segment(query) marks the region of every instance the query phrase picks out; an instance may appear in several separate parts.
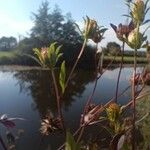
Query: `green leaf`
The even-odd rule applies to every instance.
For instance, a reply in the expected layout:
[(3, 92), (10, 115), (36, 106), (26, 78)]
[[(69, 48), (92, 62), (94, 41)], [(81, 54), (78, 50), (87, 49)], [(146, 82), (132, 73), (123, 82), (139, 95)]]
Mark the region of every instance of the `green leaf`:
[(57, 56), (60, 52), (60, 50), (62, 46), (61, 44), (60, 47), (59, 45), (56, 49), (56, 52), (55, 52)]
[(52, 43), (48, 49), (48, 57), (50, 60), (52, 56), (51, 56), (55, 51), (55, 46), (57, 43), (58, 42), (53, 42), (55, 43)]
[(63, 54), (61, 53), (60, 52), (57, 56), (56, 63), (58, 61), (60, 57), (62, 57)]
[(62, 91), (63, 94), (65, 90), (65, 84), (66, 72), (65, 65), (65, 61), (63, 61), (61, 65), (60, 73), (59, 77), (59, 81)]
[[(45, 65), (44, 62), (44, 61), (41, 54), (39, 49), (35, 48), (33, 49), (35, 56), (36, 54), (39, 60), (38, 64), (40, 61), (40, 64)], [(36, 59), (37, 62), (37, 59), (36, 58), (33, 59), (35, 60)]]
[(29, 54), (24, 54), (24, 55), (29, 57), (36, 61), (39, 65), (43, 66), (43, 64), (35, 57)]
[(72, 136), (70, 132), (67, 132), (66, 142), (65, 149), (66, 150), (81, 150), (80, 145), (81, 144), (76, 143), (73, 136)]

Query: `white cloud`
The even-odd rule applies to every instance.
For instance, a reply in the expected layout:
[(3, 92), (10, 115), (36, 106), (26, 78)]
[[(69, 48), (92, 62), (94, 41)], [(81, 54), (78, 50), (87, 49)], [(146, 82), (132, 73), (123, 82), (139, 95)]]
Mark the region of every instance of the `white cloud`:
[(2, 13), (0, 13), (0, 17), (2, 21), (1, 20), (0, 27), (1, 31), (0, 33), (0, 37), (5, 36), (13, 36), (18, 37), (18, 35), (25, 35), (25, 37), (33, 25), (34, 24), (30, 21), (24, 21), (15, 19), (12, 17), (6, 14)]

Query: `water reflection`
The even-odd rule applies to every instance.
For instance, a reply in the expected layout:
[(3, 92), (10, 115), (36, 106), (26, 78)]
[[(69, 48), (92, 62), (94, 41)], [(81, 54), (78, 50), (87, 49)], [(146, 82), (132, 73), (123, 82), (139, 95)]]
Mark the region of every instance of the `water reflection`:
[[(50, 109), (54, 114), (57, 112), (56, 108), (57, 108), (56, 104), (55, 95), (52, 83), (51, 77), (48, 71), (46, 69), (45, 71), (39, 70), (33, 70), (31, 71), (20, 71), (15, 73), (14, 76), (18, 81), (19, 86), (20, 84), (20, 92), (25, 92), (31, 94), (36, 104), (36, 110), (37, 108), (41, 115), (41, 116), (45, 116), (48, 110)], [(63, 98), (63, 105), (65, 110), (69, 110), (68, 109), (77, 98), (81, 97), (85, 89), (85, 87), (89, 82), (93, 82), (95, 77), (95, 75), (93, 72), (89, 72), (81, 71), (81, 70), (74, 73), (73, 77), (65, 94)]]
[[(0, 93), (1, 96), (5, 95), (4, 103), (5, 105), (1, 102), (1, 106), (2, 106), (1, 110), (5, 107), (5, 112), (10, 113), (10, 110), (14, 113), (18, 116), (27, 118), (33, 122), (29, 126), (22, 123), (20, 124), (25, 130), (28, 134), (22, 141), (21, 144), (25, 145), (24, 149), (36, 149), (35, 147), (36, 143), (40, 141), (41, 136), (39, 132), (40, 124), (40, 120), (44, 118), (49, 110), (53, 116), (57, 116), (57, 107), (51, 78), (49, 72), (46, 70), (42, 71), (42, 70), (23, 70), (21, 71), (16, 71), (12, 73), (6, 72), (0, 73), (0, 79), (4, 79), (7, 75), (7, 79), (3, 82), (0, 81), (1, 85), (3, 85), (3, 88), (1, 87), (0, 91), (10, 91), (9, 95), (12, 95), (7, 98), (6, 94)], [(94, 80), (96, 76), (95, 72), (81, 70), (77, 70), (74, 74), (65, 94), (63, 98), (63, 111), (67, 128), (73, 130), (77, 129), (82, 111), (88, 97), (90, 95), (94, 85)], [(97, 103), (104, 103), (114, 96), (115, 92), (116, 81), (116, 77), (118, 74), (119, 68), (111, 68), (111, 70), (107, 70), (100, 80), (98, 82), (96, 92), (92, 100)], [(55, 135), (51, 135), (44, 141), (42, 146), (43, 150), (49, 145), (52, 149), (56, 149), (64, 140), (64, 136), (59, 133)], [(129, 84), (128, 78), (132, 72), (132, 68), (127, 67), (123, 68), (120, 83), (119, 90), (121, 91), (125, 89)], [(130, 95), (130, 89), (127, 95), (123, 95), (120, 99), (120, 103), (125, 103), (125, 101), (129, 99)], [(15, 111), (12, 111), (12, 107), (13, 106)], [(12, 101), (8, 101), (9, 98)], [(14, 95), (10, 93), (15, 93)]]

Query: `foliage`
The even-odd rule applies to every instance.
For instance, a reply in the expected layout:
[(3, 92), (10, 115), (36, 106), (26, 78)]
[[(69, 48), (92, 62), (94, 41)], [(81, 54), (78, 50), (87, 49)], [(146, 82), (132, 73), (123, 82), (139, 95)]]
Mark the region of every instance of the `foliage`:
[(121, 48), (120, 45), (115, 42), (109, 42), (107, 45), (107, 49), (109, 53), (110, 54), (114, 56), (119, 54), (121, 52)]
[[(140, 93), (145, 85), (144, 80), (144, 75), (140, 74), (140, 78), (137, 78), (137, 50), (143, 47), (147, 39), (145, 35), (145, 32), (141, 33), (140, 31), (140, 27), (144, 22), (145, 16), (148, 10), (147, 5), (148, 1), (136, 0), (135, 2), (131, 2), (131, 6), (129, 0), (127, 4), (129, 8), (131, 20), (129, 24), (125, 25), (119, 23), (118, 27), (112, 24), (110, 25), (114, 30), (117, 37), (123, 43), (123, 47), (122, 52), (126, 43), (130, 47), (134, 50), (134, 62), (133, 75), (130, 80), (131, 86), (132, 99), (127, 104), (123, 106), (119, 106), (117, 102), (118, 92), (116, 87), (116, 97), (114, 98), (104, 105), (98, 104), (92, 104), (93, 97), (96, 89), (97, 83), (100, 78), (105, 71), (95, 70), (96, 74), (94, 87), (91, 96), (87, 100), (87, 102), (81, 115), (80, 125), (74, 135), (77, 136), (77, 142), (75, 142), (74, 138), (68, 131), (66, 137), (65, 150), (77, 150), (81, 149), (80, 143), (78, 144), (82, 137), (84, 130), (86, 127), (106, 121), (106, 125), (104, 128), (110, 135), (109, 145), (112, 150), (120, 149), (124, 146), (128, 148), (136, 149), (140, 147), (140, 143), (143, 137), (137, 125), (145, 116), (141, 119), (137, 121), (136, 107), (135, 103)], [(84, 20), (84, 30), (80, 32), (82, 36), (81, 41), (83, 40), (83, 44), (75, 60), (72, 68), (69, 74), (66, 79), (66, 74), (65, 61), (62, 62), (60, 68), (59, 77), (57, 77), (55, 73), (57, 64), (62, 54), (61, 50), (61, 46), (64, 42), (76, 44), (80, 36), (76, 30), (72, 20), (71, 19), (66, 24), (64, 16), (61, 13), (61, 12), (57, 6), (56, 7), (51, 14), (49, 12), (48, 3), (49, 2), (45, 1), (40, 8), (38, 13), (34, 15), (35, 26), (32, 28), (31, 39), (25, 39), (23, 43), (26, 42), (32, 47), (32, 43), (29, 43), (33, 40), (35, 45), (37, 44), (36, 42), (39, 41), (39, 45), (46, 46), (39, 49), (38, 47), (33, 49), (34, 53), (37, 57), (33, 58), (43, 67), (48, 68), (48, 71), (50, 71), (53, 83), (56, 99), (57, 106), (58, 116), (54, 118), (55, 117), (48, 116), (48, 118), (44, 119), (42, 123), (41, 132), (46, 135), (58, 129), (66, 131), (66, 129), (62, 111), (62, 98), (64, 95), (66, 89), (70, 86), (70, 82), (72, 78), (75, 69), (81, 58), (84, 54), (88, 39), (92, 40), (97, 44), (102, 41), (106, 28), (99, 26), (95, 20), (90, 18), (87, 16)], [(109, 42), (107, 45), (108, 52), (112, 55), (116, 55), (122, 51), (120, 45), (114, 42)], [(131, 105), (132, 103), (132, 116), (127, 117), (121, 116), (127, 107)], [(0, 122), (7, 126), (13, 127), (15, 125), (6, 118), (5, 121), (3, 118)], [(121, 60), (120, 70), (118, 75), (117, 86), (118, 87), (120, 78), (120, 74), (122, 69), (123, 59), (123, 54)], [(102, 117), (101, 114), (106, 109), (106, 117)], [(67, 35), (67, 27), (69, 30), (69, 35)], [(75, 33), (71, 34), (72, 29)], [(149, 45), (147, 45), (147, 49), (149, 50)], [(141, 77), (143, 82), (141, 83), (140, 81)], [(67, 36), (63, 36), (65, 32)], [(139, 134), (140, 140), (137, 138)], [(122, 95), (126, 92), (122, 92), (121, 95)], [(49, 48), (47, 46), (50, 42)], [(147, 116), (146, 113), (146, 118), (149, 114), (149, 111)], [(58, 41), (59, 43), (55, 42), (53, 41)], [(61, 91), (59, 90), (61, 87)]]
[(105, 32), (107, 29), (107, 28), (100, 27), (95, 20), (91, 19), (90, 19), (87, 15), (85, 20), (84, 18), (84, 29), (82, 34), (83, 34), (84, 39), (91, 39), (96, 43), (102, 42), (101, 41), (103, 38), (103, 36)]
[(36, 54), (39, 60), (39, 65), (40, 63), (43, 67), (47, 67), (52, 70), (53, 68), (54, 70), (54, 66), (55, 68), (58, 61), (62, 55), (62, 53), (60, 53), (60, 50), (61, 46), (56, 47), (56, 44), (58, 43), (55, 42), (53, 43), (48, 47), (44, 47), (40, 49), (42, 50), (37, 49), (39, 48), (34, 48), (33, 50), (35, 54), (35, 56)]
[(63, 61), (61, 65), (60, 73), (59, 77), (59, 81), (62, 91), (63, 94), (65, 90), (65, 82), (66, 76), (65, 65), (65, 61)]
[(11, 36), (12, 37), (6, 37), (4, 36), (0, 38), (0, 50), (2, 51), (6, 51), (7, 50), (8, 51), (13, 49), (16, 48), (17, 44), (17, 39), (16, 38)]
[(79, 42), (81, 42), (81, 37), (77, 31), (76, 32), (76, 27), (73, 20), (72, 21), (71, 15), (67, 14), (67, 16), (63, 16), (61, 12), (61, 11), (57, 5), (55, 7), (50, 13), (49, 9), (49, 5), (48, 1), (44, 1), (46, 2), (43, 2), (37, 13), (33, 13), (34, 26), (33, 27), (31, 31), (31, 37), (39, 40), (41, 44), (41, 46), (48, 46), (50, 42), (51, 43), (55, 41), (58, 41), (63, 44), (64, 43), (72, 43), (76, 44)]
[(70, 132), (67, 132), (66, 141), (65, 150), (81, 150), (80, 145), (81, 144), (77, 144), (74, 139)]

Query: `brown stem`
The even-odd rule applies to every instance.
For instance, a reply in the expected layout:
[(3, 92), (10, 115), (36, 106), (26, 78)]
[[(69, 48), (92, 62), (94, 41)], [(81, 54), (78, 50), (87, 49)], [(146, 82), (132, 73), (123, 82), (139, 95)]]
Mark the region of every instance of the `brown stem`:
[(117, 102), (118, 95), (119, 83), (122, 69), (123, 65), (123, 61), (124, 55), (123, 57), (124, 53), (124, 48), (125, 44), (124, 40), (122, 46), (121, 59), (120, 68), (117, 81), (116, 90), (115, 101)]
[[(132, 150), (135, 150), (135, 131), (136, 133), (135, 128), (136, 114), (136, 109), (135, 102), (136, 98), (135, 97), (136, 89), (135, 85), (136, 87), (135, 82), (136, 71), (137, 65), (137, 44), (134, 50), (134, 64), (133, 79), (132, 90), (132, 94), (133, 104), (132, 102), (133, 106), (133, 131), (132, 136), (133, 140), (132, 145)], [(139, 30), (140, 24), (138, 21), (137, 25), (136, 40), (135, 42), (136, 44), (139, 40), (138, 34)]]
[(54, 85), (55, 92), (56, 96), (57, 106), (58, 111), (58, 115), (62, 122), (63, 129), (65, 130), (65, 124), (64, 126), (63, 116), (61, 108), (61, 103), (60, 99), (61, 101), (60, 97), (57, 84), (55, 76), (54, 71), (55, 70), (51, 69), (51, 72)]
[[(76, 136), (78, 133), (81, 134), (78, 132), (81, 132), (82, 128), (86, 129), (84, 128), (90, 124), (85, 123), (83, 124), (77, 129), (73, 135), (74, 136)], [(103, 112), (105, 109), (106, 108), (113, 102), (114, 98), (110, 99), (101, 109), (100, 112)], [(126, 89), (125, 87), (125, 91), (124, 89), (119, 95), (120, 96), (124, 94), (130, 87), (129, 85)], [(62, 150), (65, 145), (65, 143), (61, 145), (57, 150)], [(127, 107), (132, 104), (131, 102), (125, 107)], [(78, 135), (80, 136), (82, 135)]]
[(79, 143), (79, 142), (82, 137), (85, 127), (82, 127), (79, 135), (77, 139), (77, 143)]
[(135, 95), (136, 91), (134, 90), (136, 90), (135, 86), (135, 82), (136, 70), (137, 65), (136, 52), (137, 51), (135, 48), (134, 55), (134, 67), (133, 76), (132, 91), (132, 97), (133, 111), (133, 131), (132, 136), (133, 140), (132, 145), (132, 150), (135, 150), (135, 124), (136, 116), (136, 112), (135, 99), (136, 101)]
[(66, 82), (65, 87), (66, 88), (67, 87), (69, 82), (76, 67), (84, 51), (87, 41), (87, 39), (85, 39), (80, 52), (76, 60), (70, 73)]

